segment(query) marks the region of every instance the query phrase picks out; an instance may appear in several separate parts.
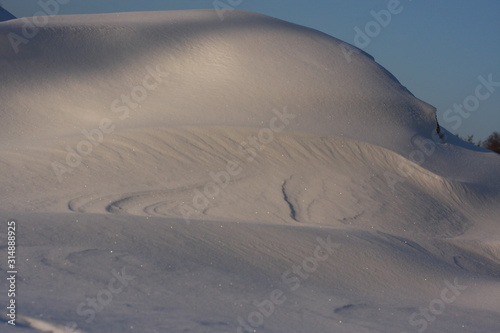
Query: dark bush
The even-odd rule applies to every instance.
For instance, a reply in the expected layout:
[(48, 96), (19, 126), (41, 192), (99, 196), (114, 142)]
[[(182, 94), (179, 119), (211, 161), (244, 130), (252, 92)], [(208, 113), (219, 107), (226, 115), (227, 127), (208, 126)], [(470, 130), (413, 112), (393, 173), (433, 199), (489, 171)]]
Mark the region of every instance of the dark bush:
[(485, 148), (493, 151), (500, 154), (500, 133), (498, 132), (493, 132), (482, 144), (483, 147)]

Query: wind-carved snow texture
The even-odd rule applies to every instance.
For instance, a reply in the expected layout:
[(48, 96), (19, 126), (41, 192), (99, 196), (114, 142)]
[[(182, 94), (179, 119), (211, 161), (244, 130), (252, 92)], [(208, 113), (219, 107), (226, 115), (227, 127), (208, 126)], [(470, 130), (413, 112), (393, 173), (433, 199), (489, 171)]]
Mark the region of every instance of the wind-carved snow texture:
[(296, 210), (294, 206), (290, 200), (286, 190), (286, 187), (287, 181), (285, 180), (282, 185), (281, 188), (282, 188), (283, 198), (290, 210), (290, 217), (295, 221), (297, 221), (296, 212)]
[[(73, 332), (236, 332), (250, 329), (265, 332), (499, 332), (500, 299), (500, 234), (498, 222), (500, 195), (500, 156), (464, 143), (441, 127), (443, 138), (436, 138), (435, 108), (416, 98), (370, 56), (360, 50), (350, 53), (350, 63), (344, 56), (350, 45), (317, 31), (258, 14), (239, 11), (226, 11), (222, 22), (214, 9), (193, 11), (56, 16), (15, 53), (8, 40), (10, 32), (22, 36), (24, 19), (0, 23), (0, 196), (0, 221), (16, 220), (20, 229), (17, 248), (20, 293), (16, 300), (28, 325), (42, 332), (70, 327)], [(126, 272), (127, 286), (118, 289), (115, 272)], [(271, 315), (259, 308), (267, 300), (277, 302)], [(23, 328), (2, 325), (0, 332), (21, 332)], [(8, 248), (6, 236), (0, 238), (0, 249)], [(0, 279), (0, 289), (7, 290), (7, 279)], [(263, 323), (255, 323), (262, 310)], [(99, 302), (94, 309), (87, 301)]]

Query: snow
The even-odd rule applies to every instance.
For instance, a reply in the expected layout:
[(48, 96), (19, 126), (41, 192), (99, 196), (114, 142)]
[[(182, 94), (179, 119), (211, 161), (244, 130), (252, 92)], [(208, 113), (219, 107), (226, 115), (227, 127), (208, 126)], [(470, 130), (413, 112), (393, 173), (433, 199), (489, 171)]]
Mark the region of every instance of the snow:
[[(435, 108), (415, 97), (369, 55), (323, 33), (255, 13), (231, 11), (222, 22), (214, 10), (54, 16), (16, 53), (6, 38), (9, 33), (23, 34), (23, 20), (0, 23), (1, 122), (0, 127), (0, 221), (16, 220), (18, 228), (18, 315), (36, 330), (99, 332), (244, 332), (252, 328), (259, 332), (490, 332), (499, 330), (498, 315), (500, 300), (500, 247), (498, 225), (500, 190), (499, 155), (465, 144), (444, 129), (440, 136), (436, 133)], [(2, 331), (21, 332), (25, 329), (4, 324)], [(6, 225), (0, 243), (7, 247)], [(89, 302), (93, 297), (98, 301), (93, 309)], [(0, 265), (7, 272), (5, 259)], [(417, 315), (424, 308), (430, 313)]]

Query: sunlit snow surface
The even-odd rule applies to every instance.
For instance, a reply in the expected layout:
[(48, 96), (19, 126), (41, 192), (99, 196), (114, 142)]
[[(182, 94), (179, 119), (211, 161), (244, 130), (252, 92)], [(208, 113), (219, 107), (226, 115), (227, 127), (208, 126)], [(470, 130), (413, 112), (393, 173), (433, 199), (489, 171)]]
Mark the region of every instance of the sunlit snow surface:
[[(384, 332), (496, 332), (500, 330), (500, 207), (500, 156), (468, 145), (444, 129), (437, 135), (434, 108), (415, 97), (367, 54), (320, 32), (257, 14), (238, 11), (227, 12), (223, 21), (214, 10), (67, 16), (57, 16), (15, 50), (9, 41), (9, 34), (23, 35), (23, 20), (0, 23), (0, 204), (2, 271), (7, 275), (7, 221), (17, 221), (17, 284), (18, 326), (9, 326), (3, 313), (1, 332), (47, 331), (64, 332)], [(7, 280), (1, 279), (2, 296), (7, 294)]]

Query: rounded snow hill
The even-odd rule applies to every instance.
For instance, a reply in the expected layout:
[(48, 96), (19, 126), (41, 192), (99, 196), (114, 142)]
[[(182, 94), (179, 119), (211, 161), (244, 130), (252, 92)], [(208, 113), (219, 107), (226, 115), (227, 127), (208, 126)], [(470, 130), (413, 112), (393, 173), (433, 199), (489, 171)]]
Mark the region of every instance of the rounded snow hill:
[[(18, 299), (24, 325), (46, 331), (60, 331), (68, 323), (84, 332), (126, 332), (137, 326), (141, 332), (238, 332), (239, 318), (248, 318), (278, 287), (287, 299), (257, 330), (271, 332), (411, 332), (413, 314), (433, 306), (450, 282), (468, 288), (441, 312), (427, 332), (499, 332), (500, 268), (499, 216), (500, 188), (499, 155), (472, 148), (443, 129), (448, 138), (436, 138), (435, 109), (417, 99), (367, 54), (323, 33), (257, 14), (232, 11), (221, 21), (214, 10), (67, 16), (55, 16), (15, 53), (7, 36), (23, 35), (23, 19), (0, 23), (0, 221), (17, 220), (20, 228), (18, 245), (20, 281), (23, 293)], [(89, 323), (85, 301), (108, 290), (116, 272), (124, 270), (135, 278)], [(308, 278), (289, 276), (287, 272), (302, 264)], [(248, 145), (260, 134), (261, 151)], [(320, 258), (316, 248), (331, 241)], [(0, 247), (7, 247), (7, 237), (0, 237)], [(300, 282), (300, 290), (288, 283)], [(314, 269), (306, 263), (316, 259)]]
[[(239, 126), (264, 128), (275, 115), (273, 109), (284, 110), (295, 116), (285, 129), (321, 135), (343, 136), (376, 144), (401, 153), (414, 135), (429, 137), (436, 131), (435, 109), (415, 97), (369, 55), (358, 49), (324, 33), (259, 14), (241, 11), (228, 12), (222, 21), (214, 10), (106, 14), (87, 16), (55, 16), (26, 44), (19, 44), (17, 55), (7, 41), (9, 33), (23, 34), (24, 20), (14, 20), (0, 25), (0, 69), (2, 81), (0, 114), (10, 116), (1, 125), (1, 139), (19, 139), (17, 125), (22, 124), (25, 135), (35, 138), (68, 134), (75, 128), (96, 128), (103, 117), (114, 120), (120, 128), (150, 125), (175, 126)], [(18, 108), (21, 97), (23, 108)]]

